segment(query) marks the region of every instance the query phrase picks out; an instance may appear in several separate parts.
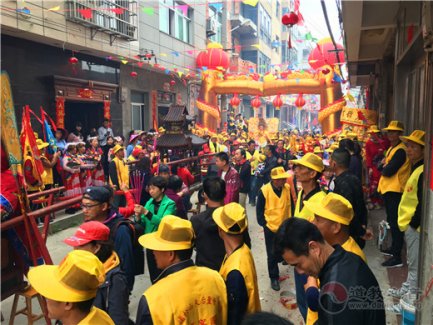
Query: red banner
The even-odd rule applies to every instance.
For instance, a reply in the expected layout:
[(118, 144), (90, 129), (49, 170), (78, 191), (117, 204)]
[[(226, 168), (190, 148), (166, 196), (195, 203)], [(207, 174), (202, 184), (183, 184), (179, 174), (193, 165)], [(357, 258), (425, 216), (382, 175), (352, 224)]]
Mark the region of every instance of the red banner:
[(104, 119), (112, 120), (111, 119), (111, 113), (110, 109), (111, 101), (109, 100), (104, 100)]
[(65, 111), (65, 107), (64, 102), (65, 104), (65, 98), (61, 96), (57, 96), (56, 99), (56, 126), (63, 129), (65, 128), (64, 123)]
[(153, 90), (151, 94), (152, 96), (151, 111), (152, 109), (152, 125), (153, 129), (157, 130), (158, 129), (157, 116), (157, 91)]

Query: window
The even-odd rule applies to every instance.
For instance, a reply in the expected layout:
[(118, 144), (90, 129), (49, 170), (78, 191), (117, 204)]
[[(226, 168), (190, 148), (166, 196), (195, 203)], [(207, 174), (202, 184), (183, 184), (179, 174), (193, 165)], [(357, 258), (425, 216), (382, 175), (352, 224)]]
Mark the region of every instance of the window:
[(137, 130), (144, 130), (149, 128), (150, 126), (148, 122), (148, 115), (149, 111), (148, 111), (146, 103), (148, 100), (148, 94), (135, 91), (131, 91), (131, 125), (132, 129)]
[(209, 4), (209, 19), (213, 20), (216, 26), (216, 31), (215, 29), (216, 34), (210, 37), (209, 38), (211, 41), (221, 43), (222, 41), (222, 13), (212, 6), (212, 4)]
[(259, 13), (260, 27), (259, 25), (260, 33), (260, 39), (264, 41), (268, 46), (271, 46), (271, 18), (264, 8), (261, 5), (259, 8)]
[(192, 39), (191, 34), (191, 25), (192, 9), (187, 5), (179, 1), (167, 0), (160, 0), (159, 7), (159, 24), (160, 30), (186, 43), (190, 43)]
[[(119, 0), (106, 0), (92, 1), (70, 0), (66, 2), (66, 18), (71, 21), (88, 26), (89, 25), (96, 30), (106, 32), (111, 35), (110, 44), (114, 41), (112, 36), (119, 37), (130, 40), (137, 38), (137, 29), (138, 25), (137, 12), (137, 1)], [(93, 15), (89, 18), (84, 18), (80, 10), (91, 10)]]
[(271, 60), (270, 58), (265, 55), (261, 52), (258, 51), (258, 63), (257, 70), (259, 74), (263, 74), (269, 71), (270, 70)]

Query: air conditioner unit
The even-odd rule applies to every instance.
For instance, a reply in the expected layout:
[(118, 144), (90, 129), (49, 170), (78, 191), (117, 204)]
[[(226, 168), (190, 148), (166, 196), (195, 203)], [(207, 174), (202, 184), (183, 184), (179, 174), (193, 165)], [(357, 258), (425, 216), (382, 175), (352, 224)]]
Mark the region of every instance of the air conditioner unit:
[(215, 19), (209, 18), (206, 23), (206, 33), (207, 37), (209, 37), (215, 35), (217, 31), (217, 23)]

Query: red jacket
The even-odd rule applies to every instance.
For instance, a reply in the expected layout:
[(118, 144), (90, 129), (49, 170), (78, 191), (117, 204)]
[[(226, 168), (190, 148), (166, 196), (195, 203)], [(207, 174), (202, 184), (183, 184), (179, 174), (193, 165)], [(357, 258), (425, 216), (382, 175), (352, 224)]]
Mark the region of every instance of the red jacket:
[(177, 169), (177, 174), (182, 180), (184, 184), (186, 184), (187, 187), (190, 187), (194, 182), (194, 177), (189, 170), (185, 167), (181, 167)]
[[(224, 204), (227, 204), (233, 202), (239, 203), (240, 178), (238, 173), (234, 168), (230, 167), (226, 174), (224, 178), (226, 185), (226, 195), (224, 199)], [(221, 177), (222, 173), (221, 169), (218, 172), (218, 176)]]

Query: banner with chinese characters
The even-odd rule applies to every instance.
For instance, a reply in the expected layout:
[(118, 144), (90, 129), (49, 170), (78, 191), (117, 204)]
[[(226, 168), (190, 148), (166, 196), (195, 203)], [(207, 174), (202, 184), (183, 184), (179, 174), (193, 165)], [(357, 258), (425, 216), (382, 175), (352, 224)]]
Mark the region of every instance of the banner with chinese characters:
[(152, 129), (153, 127), (156, 131), (158, 128), (157, 117), (158, 99), (158, 92), (155, 90), (154, 89), (151, 93), (151, 103), (152, 121)]
[(112, 120), (111, 119), (111, 110), (110, 112), (111, 101), (109, 100), (104, 100), (103, 105), (103, 111), (104, 119)]
[(341, 124), (349, 124), (355, 126), (360, 126), (366, 128), (373, 124), (377, 124), (377, 112), (373, 110), (369, 110), (360, 108), (354, 108), (344, 107), (341, 114), (340, 119)]
[(65, 106), (65, 98), (62, 96), (57, 96), (56, 99), (56, 126), (59, 128), (65, 129), (64, 128)]

